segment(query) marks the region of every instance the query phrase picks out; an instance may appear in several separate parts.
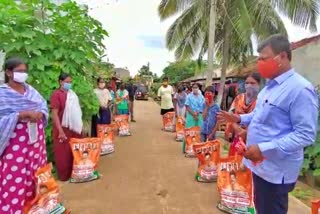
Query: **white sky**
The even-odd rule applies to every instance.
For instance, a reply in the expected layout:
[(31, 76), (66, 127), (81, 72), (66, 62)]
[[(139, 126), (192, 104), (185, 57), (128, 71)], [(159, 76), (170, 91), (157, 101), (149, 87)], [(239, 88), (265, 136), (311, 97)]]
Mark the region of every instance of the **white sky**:
[[(155, 72), (160, 76), (164, 67), (170, 62), (174, 61), (174, 54), (169, 52), (165, 47), (165, 37), (166, 31), (174, 19), (161, 22), (158, 16), (157, 10), (160, 0), (78, 0), (76, 2), (88, 4), (90, 9), (90, 15), (101, 22), (103, 26), (109, 33), (109, 37), (105, 39), (105, 44), (107, 48), (106, 54), (110, 62), (117, 67), (127, 67), (132, 75), (135, 75), (140, 67), (150, 61), (151, 71)], [(293, 26), (289, 20), (284, 17), (284, 21), (288, 31), (289, 37), (291, 41), (295, 41), (314, 35), (303, 29)], [(320, 30), (320, 18), (317, 25)]]

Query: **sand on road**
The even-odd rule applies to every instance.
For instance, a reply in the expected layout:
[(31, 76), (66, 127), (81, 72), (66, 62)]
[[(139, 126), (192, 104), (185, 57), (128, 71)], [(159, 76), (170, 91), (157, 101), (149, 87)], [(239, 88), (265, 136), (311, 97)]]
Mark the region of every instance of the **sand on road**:
[(174, 133), (166, 133), (161, 131), (162, 125), (160, 115), (160, 109), (158, 105), (151, 101), (136, 101), (135, 114), (137, 123), (131, 123), (132, 136), (128, 137), (116, 137), (116, 152), (110, 155), (101, 157), (98, 170), (104, 176), (100, 179), (89, 183), (75, 184), (64, 183), (61, 185), (63, 202), (66, 207), (76, 214), (195, 214), (216, 214), (221, 212), (216, 209), (217, 200), (216, 183), (209, 184), (197, 183), (194, 179), (197, 167), (197, 163), (196, 159), (188, 159), (183, 156), (181, 149), (181, 143), (174, 141)]

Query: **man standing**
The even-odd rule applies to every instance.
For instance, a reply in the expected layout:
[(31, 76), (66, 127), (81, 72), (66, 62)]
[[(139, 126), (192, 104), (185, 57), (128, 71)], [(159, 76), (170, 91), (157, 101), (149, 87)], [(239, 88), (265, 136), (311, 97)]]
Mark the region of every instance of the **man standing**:
[(161, 101), (161, 115), (163, 115), (167, 113), (168, 112), (172, 112), (174, 111), (173, 98), (174, 91), (172, 86), (168, 84), (168, 79), (169, 78), (165, 77), (163, 79), (162, 85), (158, 90), (158, 97), (160, 97)]
[(136, 91), (134, 86), (132, 82), (132, 77), (131, 79), (130, 77), (129, 82), (127, 86), (127, 90), (129, 94), (129, 109), (131, 117), (131, 122), (137, 122), (134, 119), (134, 110), (133, 112), (134, 106), (134, 101), (135, 91)]
[(255, 110), (251, 113), (243, 115), (237, 115), (225, 112), (218, 113), (218, 119), (223, 119), (233, 122), (237, 122), (245, 125), (249, 125), (247, 135), (247, 146), (244, 156), (244, 164), (252, 170), (253, 178), (256, 210), (260, 214), (283, 214), (287, 213), (288, 207), (288, 193), (293, 190), (303, 162), (303, 155), (304, 147), (311, 145), (315, 140), (317, 129), (318, 107), (318, 98), (315, 89), (311, 83), (295, 72), (290, 63), (291, 59), (291, 54), (290, 43), (286, 37), (279, 35), (273, 35), (261, 44), (258, 49), (259, 54), (258, 63), (258, 70), (263, 77), (269, 80), (264, 89), (260, 92)]

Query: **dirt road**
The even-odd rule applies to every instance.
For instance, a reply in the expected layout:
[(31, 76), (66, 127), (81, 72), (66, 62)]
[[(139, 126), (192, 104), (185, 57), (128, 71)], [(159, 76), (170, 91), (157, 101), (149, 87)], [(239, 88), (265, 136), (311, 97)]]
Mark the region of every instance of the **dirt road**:
[(194, 179), (197, 162), (195, 159), (188, 159), (183, 156), (181, 150), (181, 143), (174, 141), (174, 134), (170, 133), (165, 133), (161, 131), (160, 109), (157, 104), (151, 101), (145, 102), (136, 102), (136, 115), (137, 123), (132, 124), (132, 137), (116, 138), (116, 152), (112, 155), (101, 157), (100, 162), (99, 170), (103, 177), (99, 180), (93, 182), (81, 184), (71, 184), (65, 183), (61, 185), (64, 204), (75, 214), (176, 214), (214, 214), (221, 213), (215, 208), (217, 200), (216, 184), (203, 184), (197, 183)]
[[(174, 134), (170, 133), (165, 133), (161, 131), (160, 109), (158, 105), (151, 101), (136, 102), (135, 108), (137, 123), (132, 124), (132, 137), (116, 138), (116, 152), (112, 155), (100, 157), (99, 172), (104, 176), (99, 180), (88, 183), (78, 184), (63, 183), (61, 186), (64, 205), (76, 214), (220, 214), (221, 212), (216, 209), (217, 198), (216, 183), (206, 184), (198, 183), (194, 180), (197, 164), (196, 159), (188, 159), (183, 156), (181, 150), (181, 143), (174, 142)], [(307, 213), (304, 207), (298, 212), (297, 203), (292, 202), (290, 213)]]

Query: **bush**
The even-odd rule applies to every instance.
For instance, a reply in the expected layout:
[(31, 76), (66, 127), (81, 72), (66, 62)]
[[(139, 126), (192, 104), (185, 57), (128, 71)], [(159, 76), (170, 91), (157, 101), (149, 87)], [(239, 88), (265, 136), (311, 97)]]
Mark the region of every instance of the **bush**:
[[(101, 23), (89, 16), (86, 8), (81, 8), (75, 3), (71, 1), (60, 5), (51, 4), (48, 0), (39, 1), (39, 0), (32, 1), (22, 0), (19, 4), (11, 0), (0, 0), (0, 35), (1, 47), (6, 53), (8, 57), (13, 56), (18, 56), (26, 60), (29, 66), (29, 77), (28, 82), (32, 85), (49, 101), (51, 93), (58, 87), (58, 77), (61, 72), (69, 73), (73, 79), (73, 89), (78, 94), (83, 112), (83, 119), (86, 121), (90, 120), (92, 114), (96, 113), (99, 107), (97, 98), (93, 93), (93, 77), (97, 76), (95, 68), (101, 64), (100, 58), (103, 53), (105, 48), (102, 42), (107, 33), (102, 27)], [(49, 161), (52, 161), (52, 149), (51, 122), (46, 131), (46, 138)]]

